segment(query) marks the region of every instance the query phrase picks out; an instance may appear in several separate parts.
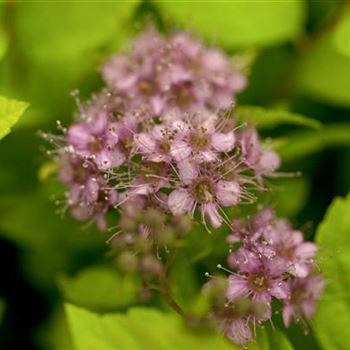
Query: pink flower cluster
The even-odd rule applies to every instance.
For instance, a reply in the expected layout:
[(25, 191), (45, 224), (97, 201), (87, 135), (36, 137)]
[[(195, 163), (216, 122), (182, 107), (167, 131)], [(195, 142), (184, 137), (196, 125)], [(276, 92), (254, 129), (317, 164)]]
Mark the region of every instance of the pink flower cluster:
[(230, 243), (240, 242), (240, 247), (229, 255), (228, 263), (233, 272), (228, 278), (227, 299), (229, 303), (234, 303), (236, 299), (247, 298), (260, 305), (262, 309), (259, 316), (250, 316), (237, 319), (227, 319), (224, 326), (227, 336), (234, 342), (240, 344), (246, 343), (252, 339), (251, 324), (255, 322), (262, 323), (272, 318), (272, 299), (278, 299), (283, 305), (282, 315), (284, 323), (287, 327), (294, 321), (299, 321), (303, 319), (309, 320), (315, 311), (316, 301), (320, 298), (324, 285), (324, 280), (320, 274), (316, 272), (315, 257), (318, 247), (313, 243), (304, 241), (302, 232), (293, 229), (285, 219), (277, 219), (273, 211), (269, 209), (265, 209), (248, 221), (238, 220), (233, 220), (233, 230), (228, 239)]
[[(163, 271), (157, 258), (148, 254), (162, 244), (167, 247), (172, 242), (183, 238), (185, 232), (189, 231), (188, 227), (175, 227), (186, 222), (187, 214), (198, 219), (207, 231), (225, 224), (233, 230), (228, 240), (241, 246), (229, 255), (229, 265), (234, 272), (229, 276), (226, 302), (231, 306), (243, 298), (263, 306), (263, 311), (236, 318), (226, 317), (223, 327), (227, 336), (235, 343), (243, 344), (252, 339), (251, 322), (265, 322), (271, 318), (271, 301), (276, 298), (283, 303), (283, 318), (286, 325), (304, 316), (310, 319), (324, 284), (322, 277), (314, 272), (316, 247), (313, 243), (304, 242), (301, 232), (293, 230), (286, 221), (276, 219), (271, 210), (264, 210), (247, 222), (240, 220), (231, 220), (225, 208), (255, 201), (257, 193), (265, 190), (264, 177), (273, 176), (280, 163), (279, 156), (260, 141), (257, 131), (253, 126), (237, 123), (231, 112), (235, 95), (245, 87), (246, 77), (236, 70), (228, 57), (221, 50), (205, 47), (185, 32), (164, 36), (150, 29), (135, 40), (130, 52), (113, 56), (101, 69), (106, 84), (101, 91), (84, 104), (79, 101), (76, 122), (67, 129), (60, 126), (63, 136), (43, 135), (57, 146), (56, 158), (60, 166), (59, 177), (66, 187), (67, 205), (75, 219), (95, 222), (100, 230), (107, 230), (106, 215), (116, 209), (123, 208), (118, 232), (111, 239), (119, 252), (128, 247), (129, 251), (122, 255), (121, 265), (130, 267), (131, 261), (145, 272)], [(139, 253), (139, 239), (151, 239), (152, 248), (141, 254), (140, 261), (135, 261), (135, 251)], [(155, 229), (150, 223), (152, 215), (157, 224)], [(231, 314), (225, 310), (221, 315)]]
[(127, 108), (146, 108), (152, 116), (158, 116), (172, 109), (182, 112), (197, 112), (203, 109), (216, 111), (223, 108), (228, 108), (232, 103), (235, 94), (243, 89), (246, 84), (245, 76), (234, 69), (228, 57), (221, 51), (217, 49), (206, 48), (187, 33), (181, 32), (168, 37), (161, 35), (150, 28), (134, 42), (131, 53), (114, 55), (103, 67), (102, 74), (109, 88), (122, 97)]
[(205, 48), (186, 33), (179, 33), (166, 37), (150, 30), (135, 41), (131, 53), (113, 56), (103, 67), (103, 76), (108, 86), (84, 105), (80, 103), (76, 123), (70, 126), (63, 137), (63, 144), (59, 151), (61, 166), (61, 178), (68, 188), (68, 205), (75, 218), (83, 220), (90, 219), (96, 221), (100, 229), (106, 229), (105, 216), (107, 212), (141, 196), (176, 216), (188, 213), (195, 216), (198, 211), (201, 221), (208, 230), (219, 227), (225, 222), (230, 224), (223, 208), (254, 201), (255, 192), (263, 189), (263, 177), (272, 174), (280, 164), (277, 154), (263, 147), (254, 128), (243, 125), (235, 125), (234, 118), (228, 116), (224, 109), (231, 105), (235, 93), (244, 87), (245, 77), (234, 69), (230, 61), (220, 50)]

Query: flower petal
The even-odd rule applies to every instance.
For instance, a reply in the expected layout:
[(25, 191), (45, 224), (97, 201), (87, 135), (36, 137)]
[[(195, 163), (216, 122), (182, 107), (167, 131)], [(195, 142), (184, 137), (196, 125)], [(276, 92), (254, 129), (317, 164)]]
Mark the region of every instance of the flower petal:
[(219, 203), (221, 205), (225, 207), (238, 204), (240, 200), (240, 188), (238, 183), (229, 181), (221, 180), (217, 183), (216, 188), (216, 196)]
[(196, 179), (199, 175), (199, 171), (197, 166), (193, 161), (189, 160), (184, 160), (178, 163), (178, 165), (179, 175), (182, 182), (187, 185), (192, 183), (192, 181)]
[(173, 213), (172, 214), (176, 216), (184, 214), (191, 211), (193, 207), (194, 203), (194, 199), (193, 199), (188, 191), (184, 189), (176, 189), (169, 194), (168, 201), (169, 210)]
[(216, 228), (220, 227), (223, 221), (223, 220), (218, 211), (218, 206), (214, 203), (205, 203), (207, 204), (202, 204), (201, 207), (202, 220), (205, 220), (205, 217), (209, 218), (212, 228)]
[(228, 152), (232, 150), (234, 146), (235, 140), (235, 136), (233, 132), (228, 132), (230, 133), (215, 133), (213, 134), (211, 139), (212, 145), (217, 151), (222, 152)]
[(171, 156), (178, 162), (179, 162), (189, 157), (191, 153), (191, 148), (185, 141), (181, 140), (175, 140), (171, 145), (170, 152)]

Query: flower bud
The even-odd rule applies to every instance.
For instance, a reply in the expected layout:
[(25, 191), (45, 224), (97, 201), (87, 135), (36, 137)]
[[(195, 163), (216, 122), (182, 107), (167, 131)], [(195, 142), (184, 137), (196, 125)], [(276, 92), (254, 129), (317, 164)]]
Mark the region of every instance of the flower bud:
[(164, 229), (156, 232), (155, 236), (155, 240), (156, 240), (158, 245), (161, 246), (168, 246), (172, 245), (173, 242), (174, 244), (176, 234), (174, 230), (170, 227), (167, 227)]
[(127, 273), (134, 272), (137, 270), (138, 266), (138, 260), (137, 256), (132, 253), (133, 252), (125, 251), (118, 255), (117, 259), (116, 260), (118, 268), (123, 272)]
[(173, 221), (174, 229), (178, 237), (182, 237), (186, 235), (191, 231), (192, 227), (192, 222), (191, 218), (187, 215), (180, 215), (182, 216), (177, 216), (173, 218)]
[(151, 255), (145, 255), (141, 260), (141, 269), (146, 276), (153, 277), (158, 276), (162, 273), (163, 269), (163, 267), (160, 261), (155, 257)]
[(164, 214), (160, 211), (155, 208), (150, 208), (145, 211), (144, 216), (144, 223), (152, 229), (155, 230), (159, 230), (164, 224), (166, 218)]

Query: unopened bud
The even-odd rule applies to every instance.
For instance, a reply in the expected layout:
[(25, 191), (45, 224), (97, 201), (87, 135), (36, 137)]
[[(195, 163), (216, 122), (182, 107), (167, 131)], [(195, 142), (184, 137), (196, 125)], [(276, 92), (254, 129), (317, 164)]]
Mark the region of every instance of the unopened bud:
[(158, 276), (162, 273), (163, 269), (163, 267), (160, 261), (155, 257), (151, 255), (147, 255), (142, 258), (141, 263), (141, 268), (143, 272), (147, 275), (151, 277), (154, 276)]
[(138, 221), (133, 218), (129, 216), (124, 213), (122, 213), (120, 218), (119, 225), (120, 229), (124, 232), (132, 233), (133, 232), (137, 231), (138, 225)]
[(122, 252), (117, 258), (117, 265), (120, 270), (125, 273), (135, 272), (137, 270), (138, 266), (138, 258), (133, 253), (129, 252)]
[(157, 230), (161, 229), (165, 222), (165, 217), (164, 213), (161, 212), (155, 208), (150, 208), (145, 211), (144, 216), (144, 223), (152, 229)]
[(191, 219), (188, 215), (183, 215), (175, 217), (174, 216), (173, 222), (174, 224), (174, 228), (178, 237), (182, 237), (189, 233), (191, 231), (192, 227), (192, 223), (193, 223)]
[(155, 234), (155, 238), (159, 246), (169, 246), (174, 242), (176, 234), (174, 230), (172, 228), (168, 227), (167, 227), (163, 230), (159, 231)]

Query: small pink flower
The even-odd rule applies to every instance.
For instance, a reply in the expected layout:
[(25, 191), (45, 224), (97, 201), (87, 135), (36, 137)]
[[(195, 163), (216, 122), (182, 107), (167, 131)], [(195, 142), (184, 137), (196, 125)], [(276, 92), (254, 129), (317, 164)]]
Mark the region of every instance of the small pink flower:
[(237, 319), (229, 320), (225, 322), (224, 331), (225, 334), (229, 340), (238, 345), (244, 345), (249, 342), (253, 339), (253, 336), (249, 320), (249, 318), (241, 318)]
[(265, 308), (263, 315), (261, 317), (261, 322), (271, 318), (271, 306), (272, 298), (281, 299), (286, 299), (288, 296), (288, 285), (283, 280), (283, 276), (281, 273), (280, 267), (268, 260), (252, 259), (250, 262), (250, 257), (248, 253), (247, 258), (248, 262), (242, 261), (237, 267), (240, 274), (233, 274), (229, 276), (229, 284), (227, 292), (227, 299), (231, 302), (240, 297), (247, 297), (251, 298), (253, 302), (261, 303)]
[(94, 162), (100, 170), (107, 170), (121, 165), (125, 160), (125, 156), (118, 146), (118, 141), (119, 139), (117, 131), (118, 124), (109, 122), (106, 113), (102, 110), (95, 119), (72, 125), (68, 131), (68, 142), (73, 148), (73, 152), (80, 156), (90, 160)]
[(323, 277), (319, 274), (314, 275), (310, 275), (304, 278), (293, 279), (289, 282), (290, 294), (290, 298), (284, 300), (283, 314), (283, 321), (287, 328), (293, 321), (297, 321), (304, 317), (308, 320), (310, 320), (314, 313), (316, 309), (316, 303), (320, 298), (322, 293), (325, 286), (325, 282)]
[(193, 112), (206, 109), (215, 110), (230, 107), (235, 94), (241, 91), (246, 86), (246, 79), (244, 75), (234, 69), (230, 59), (221, 51), (216, 49), (207, 49), (199, 42), (195, 40), (187, 33), (177, 33), (168, 37), (163, 36), (153, 30), (148, 30), (138, 38), (134, 42), (131, 52), (114, 56), (102, 67), (102, 74), (109, 87), (117, 94), (122, 96), (127, 105), (127, 109), (143, 106), (148, 106), (153, 114), (157, 116), (172, 109), (188, 112)]
[(218, 118), (216, 115), (205, 115), (195, 116), (188, 120), (174, 122), (172, 126), (175, 134), (176, 134), (172, 143), (170, 152), (174, 159), (178, 162), (188, 158), (194, 159), (198, 162), (214, 162), (218, 160), (218, 154), (221, 152), (230, 152), (234, 148), (235, 140), (235, 135), (233, 131), (221, 132), (217, 126)]
[(241, 147), (242, 153), (242, 158), (245, 164), (254, 171), (259, 179), (260, 179), (262, 175), (268, 175), (274, 172), (280, 165), (280, 160), (278, 155), (274, 152), (268, 149), (264, 150), (261, 146), (258, 134), (255, 128), (250, 127), (246, 129), (240, 134), (239, 138), (239, 142)]
[(102, 230), (107, 230), (105, 218), (106, 214), (117, 201), (118, 195), (116, 191), (109, 189), (105, 180), (97, 171), (94, 165), (85, 163), (84, 160), (73, 155), (64, 154), (61, 158), (62, 167), (60, 171), (60, 178), (68, 186), (67, 199), (67, 203), (70, 208), (72, 214), (76, 219), (81, 220), (91, 219), (96, 222), (99, 229)]
[(221, 207), (226, 207), (239, 204), (240, 196), (240, 187), (235, 181), (216, 180), (215, 173), (207, 169), (204, 171), (198, 168), (196, 164), (188, 160), (184, 160), (178, 164), (180, 178), (183, 187), (173, 190), (170, 194), (168, 200), (169, 210), (175, 215), (183, 214), (187, 212), (191, 213), (198, 206), (200, 210), (203, 224), (207, 217), (214, 228), (221, 226), (223, 218), (220, 212)]

